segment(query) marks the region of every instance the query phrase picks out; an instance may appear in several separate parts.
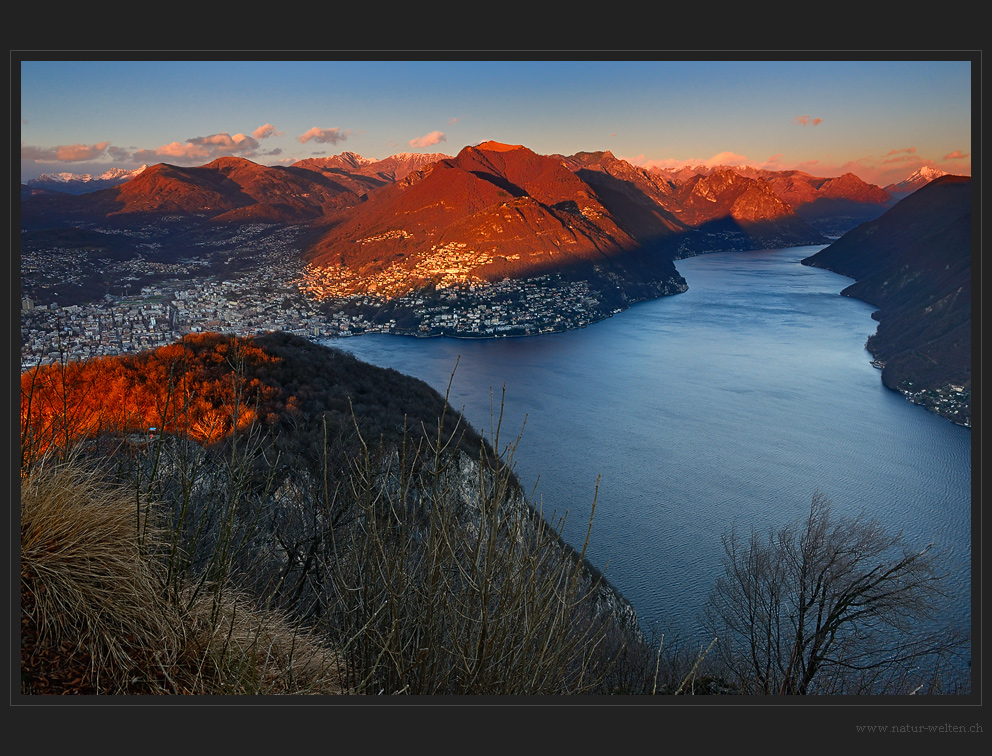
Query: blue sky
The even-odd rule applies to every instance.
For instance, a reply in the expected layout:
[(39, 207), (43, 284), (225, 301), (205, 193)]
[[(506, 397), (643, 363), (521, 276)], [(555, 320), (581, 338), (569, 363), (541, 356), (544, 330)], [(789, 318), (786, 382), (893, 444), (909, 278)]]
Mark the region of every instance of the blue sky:
[(92, 173), (159, 162), (198, 166), (223, 155), (238, 155), (266, 165), (287, 165), (304, 158), (350, 151), (375, 160), (401, 152), (438, 152), (454, 155), (465, 146), (490, 139), (526, 146), (542, 154), (605, 150), (638, 165), (670, 167), (703, 163), (743, 164), (833, 176), (849, 171), (879, 186), (900, 180), (923, 165), (971, 175), (972, 110), (971, 61), (950, 59), (941, 61), (747, 60), (646, 61), (388, 60), (377, 61), (181, 60), (21, 60), (21, 180), (55, 172)]

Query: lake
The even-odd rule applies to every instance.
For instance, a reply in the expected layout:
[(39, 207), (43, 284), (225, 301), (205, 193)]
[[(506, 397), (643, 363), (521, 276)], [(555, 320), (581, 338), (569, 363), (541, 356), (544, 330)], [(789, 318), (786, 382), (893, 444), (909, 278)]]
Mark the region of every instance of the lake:
[(604, 321), (567, 333), (503, 339), (416, 338), (377, 334), (326, 341), (366, 361), (418, 377), (444, 394), (451, 380), (450, 401), (479, 430), (489, 435), (492, 401), (498, 411), (504, 385), (503, 441), (524, 431), (515, 455), (517, 474), (527, 490), (533, 488), (546, 516), (567, 514), (563, 537), (581, 549), (598, 480), (595, 516), (587, 556), (635, 607), (643, 628), (680, 636), (696, 646), (710, 643), (700, 616), (710, 589), (721, 569), (722, 537), (732, 526), (763, 531), (806, 515), (815, 489), (832, 500), (835, 514), (865, 513), (893, 530), (902, 530), (910, 543), (949, 550), (952, 579), (947, 615), (968, 626), (971, 616), (971, 432), (923, 409), (884, 387), (863, 345), (876, 326), (870, 305), (838, 294), (852, 279), (799, 263), (822, 247), (707, 254), (675, 262), (689, 286), (688, 292), (638, 304)]

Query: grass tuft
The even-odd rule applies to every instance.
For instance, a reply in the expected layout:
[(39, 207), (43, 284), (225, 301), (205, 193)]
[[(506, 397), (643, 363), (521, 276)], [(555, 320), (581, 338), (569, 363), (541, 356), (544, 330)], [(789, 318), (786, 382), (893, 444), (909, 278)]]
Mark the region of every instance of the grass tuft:
[(21, 514), (22, 692), (29, 694), (219, 694), (342, 693), (340, 661), (331, 650), (275, 613), (262, 611), (231, 588), (200, 593), (187, 586), (177, 592), (168, 585), (168, 569), (162, 555), (169, 551), (169, 535), (151, 508), (136, 508), (133, 494), (105, 483), (97, 473), (78, 460), (37, 464), (21, 481)]

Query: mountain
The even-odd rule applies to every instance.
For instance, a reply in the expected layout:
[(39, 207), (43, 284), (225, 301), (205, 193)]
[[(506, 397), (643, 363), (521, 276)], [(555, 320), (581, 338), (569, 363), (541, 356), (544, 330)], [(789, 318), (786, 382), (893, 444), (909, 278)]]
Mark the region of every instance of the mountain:
[(434, 162), (452, 157), (441, 153), (399, 153), (381, 160), (372, 160), (348, 151), (326, 158), (309, 158), (293, 163), (291, 167), (308, 169), (323, 174), (347, 187), (358, 194), (362, 194), (373, 189), (404, 178), (412, 172), (418, 170)]
[(923, 166), (908, 177), (903, 181), (886, 186), (885, 189), (896, 201), (900, 200), (934, 180), (949, 173), (929, 166)]
[(594, 265), (618, 261), (626, 253), (639, 253), (646, 266), (643, 273), (663, 286), (684, 284), (671, 262), (671, 256), (654, 254), (653, 239), (625, 228), (593, 187), (556, 158), (539, 155), (524, 147), (491, 141), (464, 148), (457, 156), (435, 162), (369, 194), (364, 202), (354, 207), (311, 248), (307, 259), (330, 276), (338, 294), (372, 290), (381, 295), (399, 296), (451, 274), (461, 281), (491, 282), (580, 268), (587, 274)]
[(22, 184), (32, 189), (42, 189), (72, 194), (82, 194), (116, 186), (130, 180), (145, 170), (147, 165), (133, 170), (113, 168), (95, 177), (89, 174), (75, 174), (67, 172), (63, 172), (52, 174), (43, 174)]
[(242, 158), (224, 157), (200, 167), (188, 168), (164, 163), (153, 165), (119, 186), (71, 197), (45, 196), (21, 204), (22, 223), (35, 224), (116, 218), (125, 223), (129, 216), (177, 214), (194, 215), (216, 221), (257, 221), (295, 223), (311, 219), (359, 202), (358, 196), (346, 187), (317, 172), (291, 167), (265, 167)]
[(862, 224), (813, 256), (802, 260), (804, 264), (825, 268), (856, 280), (840, 293), (860, 299), (880, 308), (872, 315), (880, 324), (866, 345), (882, 369), (882, 383), (960, 424), (970, 425), (971, 365), (971, 322), (972, 190), (970, 177), (946, 174), (932, 181), (899, 202), (874, 221)]
[(718, 245), (722, 249), (742, 249), (824, 243), (823, 237), (799, 217), (760, 182), (728, 170), (713, 171), (706, 175), (692, 174), (685, 179), (666, 177), (616, 158), (608, 152), (585, 152), (561, 158), (565, 164), (598, 191), (621, 221), (641, 238), (678, 237), (677, 245), (681, 256), (714, 249), (714, 233), (722, 238)]
[(693, 228), (710, 230), (720, 228), (741, 233), (753, 242), (754, 246), (775, 247), (823, 243), (824, 237), (814, 229), (764, 182), (748, 178), (728, 170), (691, 178), (679, 186), (676, 196), (680, 204), (679, 218)]
[(859, 223), (876, 218), (892, 204), (893, 198), (889, 192), (875, 185), (869, 184), (852, 173), (833, 178), (819, 177), (797, 170), (780, 171), (743, 166), (684, 166), (676, 170), (655, 168), (647, 169), (653, 174), (681, 185), (694, 180), (696, 176), (711, 176), (718, 173), (731, 172), (743, 177), (764, 182), (776, 196), (791, 207), (796, 214), (822, 233), (834, 235), (849, 230)]
[(685, 286), (670, 260), (707, 251), (822, 243), (826, 241), (761, 182), (725, 171), (679, 184), (665, 181), (606, 152), (543, 156), (521, 146), (490, 141), (464, 148), (456, 157), (439, 160), (369, 194), (361, 204), (349, 210), (310, 250), (308, 262), (324, 271), (327, 285), (339, 295), (372, 290), (381, 295), (401, 296), (450, 272), (464, 281), (496, 281), (575, 269), (588, 276), (590, 267), (636, 261), (635, 269), (666, 288)]

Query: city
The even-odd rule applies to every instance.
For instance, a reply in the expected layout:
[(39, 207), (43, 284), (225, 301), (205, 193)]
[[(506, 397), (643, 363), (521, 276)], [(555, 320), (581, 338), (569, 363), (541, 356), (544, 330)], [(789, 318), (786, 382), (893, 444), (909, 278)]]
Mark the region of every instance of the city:
[[(219, 262), (251, 259), (251, 264), (224, 275), (214, 272), (215, 262), (193, 251), (171, 263), (155, 262), (138, 255), (126, 260), (96, 259), (97, 271), (106, 280), (134, 283), (134, 293), (106, 294), (92, 302), (60, 305), (50, 292), (52, 285), (81, 285), (85, 253), (71, 249), (46, 250), (46, 255), (27, 249), (22, 253), (21, 369), (62, 360), (77, 360), (136, 352), (173, 342), (188, 333), (211, 331), (245, 336), (280, 330), (318, 340), (378, 332), (427, 336), (492, 337), (553, 332), (582, 327), (620, 310), (607, 308), (585, 281), (565, 281), (557, 274), (489, 283), (471, 277), (470, 268), (480, 263), (479, 256), (456, 247), (439, 248), (411, 274), (407, 271), (384, 272), (361, 293), (354, 278), (332, 277), (327, 270), (302, 264), (294, 244), (297, 236), (289, 229), (276, 234), (262, 224), (249, 224), (227, 240)], [(400, 275), (433, 283), (398, 297), (389, 295), (400, 290)], [(138, 285), (151, 272), (156, 282)]]

